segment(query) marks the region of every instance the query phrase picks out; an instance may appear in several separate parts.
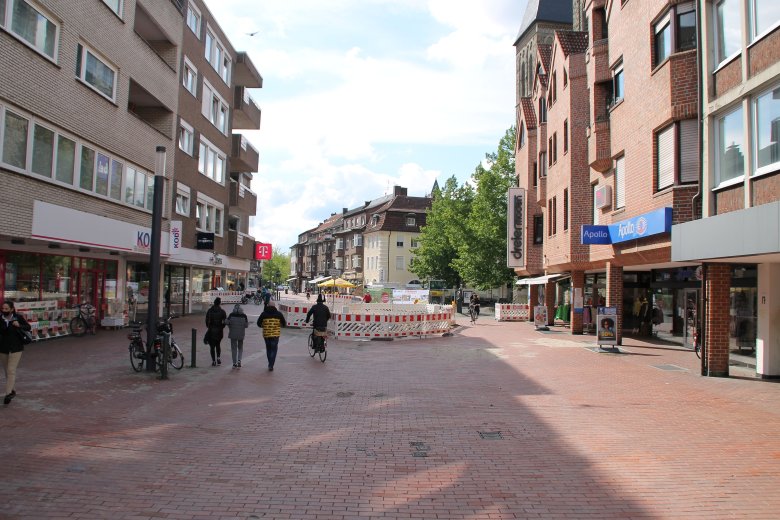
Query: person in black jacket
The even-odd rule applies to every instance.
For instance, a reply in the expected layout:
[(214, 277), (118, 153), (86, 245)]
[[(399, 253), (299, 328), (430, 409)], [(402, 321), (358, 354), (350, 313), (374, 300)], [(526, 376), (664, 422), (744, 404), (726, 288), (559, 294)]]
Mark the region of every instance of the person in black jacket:
[(317, 303), (311, 307), (307, 314), (305, 321), (308, 325), (310, 318), (313, 318), (314, 335), (317, 340), (317, 344), (314, 350), (318, 351), (321, 349), (322, 342), (321, 338), (327, 335), (327, 325), (331, 315), (328, 307), (324, 303), (324, 296), (320, 293), (317, 298)]
[(282, 313), (276, 307), (274, 302), (268, 302), (265, 306), (263, 311), (258, 318), (257, 323), (258, 327), (263, 328), (263, 335), (265, 343), (268, 362), (268, 370), (273, 372), (278, 349), (279, 342), (281, 333), (281, 329), (287, 326), (286, 321)]
[(212, 366), (221, 365), (221, 348), (220, 344), (223, 337), (223, 330), (225, 326), (227, 317), (226, 312), (221, 307), (221, 298), (216, 297), (212, 307), (208, 309), (205, 320), (208, 330), (210, 353), (212, 360)]
[(2, 313), (0, 317), (0, 362), (2, 363), (6, 376), (6, 394), (4, 398), (4, 404), (8, 405), (16, 395), (15, 387), (16, 373), (16, 369), (21, 358), (24, 347), (21, 335), (21, 331), (30, 331), (31, 327), (24, 318), (24, 317), (16, 313), (14, 303), (10, 301), (5, 301), (0, 309)]

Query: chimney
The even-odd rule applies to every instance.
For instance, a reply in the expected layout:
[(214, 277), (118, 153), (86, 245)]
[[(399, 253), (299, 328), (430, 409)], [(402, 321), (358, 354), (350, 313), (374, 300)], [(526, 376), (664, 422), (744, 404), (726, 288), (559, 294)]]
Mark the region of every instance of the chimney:
[(348, 208), (344, 207), (346, 208), (343, 208), (342, 213), (343, 214), (347, 213), (348, 212)]
[(407, 188), (399, 186), (394, 186), (393, 196), (407, 196)]

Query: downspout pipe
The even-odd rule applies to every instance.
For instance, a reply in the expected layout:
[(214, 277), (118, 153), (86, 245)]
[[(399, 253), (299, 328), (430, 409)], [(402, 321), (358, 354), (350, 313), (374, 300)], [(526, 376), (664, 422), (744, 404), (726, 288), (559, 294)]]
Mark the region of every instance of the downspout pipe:
[[(697, 39), (697, 51), (696, 55), (697, 71), (697, 85), (698, 123), (699, 180), (697, 193), (691, 199), (693, 220), (697, 220), (696, 201), (700, 202), (702, 210), (698, 217), (704, 219), (702, 202), (704, 177), (704, 153), (703, 149), (704, 133), (704, 119), (703, 112), (704, 108), (703, 89), (704, 73), (702, 69), (702, 33), (704, 6), (705, 0), (696, 1)], [(705, 262), (702, 266), (702, 278), (700, 294), (699, 317), (700, 329), (698, 341), (702, 344), (701, 367), (701, 375), (708, 375), (709, 369), (707, 358), (708, 351), (707, 346), (707, 309), (708, 303), (707, 290), (707, 265)]]

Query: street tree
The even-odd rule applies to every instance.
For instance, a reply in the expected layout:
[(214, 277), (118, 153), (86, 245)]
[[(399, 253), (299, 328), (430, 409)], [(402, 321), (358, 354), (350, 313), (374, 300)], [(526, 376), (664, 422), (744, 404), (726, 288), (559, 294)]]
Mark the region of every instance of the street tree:
[(266, 283), (271, 282), (279, 283), (283, 282), (290, 277), (290, 259), (289, 254), (282, 253), (282, 251), (274, 246), (271, 260), (265, 260), (262, 270), (262, 276)]
[(468, 284), (479, 289), (487, 289), (505, 285), (515, 278), (514, 272), (506, 266), (506, 229), (507, 195), (509, 187), (516, 185), (514, 148), (515, 144), (515, 127), (510, 127), (502, 138), (496, 152), (487, 154), (485, 162), (476, 167), (471, 180), (475, 187), (473, 200), (466, 218), (462, 239), (456, 240), (457, 252), (453, 265)]

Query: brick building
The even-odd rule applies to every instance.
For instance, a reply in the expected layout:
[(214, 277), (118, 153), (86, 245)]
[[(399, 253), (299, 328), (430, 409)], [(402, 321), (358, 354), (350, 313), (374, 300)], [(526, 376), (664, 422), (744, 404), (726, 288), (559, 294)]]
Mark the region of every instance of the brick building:
[(586, 31), (557, 31), (549, 53), (542, 45), (538, 48), (534, 90), (518, 103), (518, 137), (516, 163), (519, 186), (525, 190), (525, 257), (515, 272), (526, 277), (518, 282), (529, 286), (529, 301), (546, 305), (549, 323), (569, 323), (574, 334), (593, 330), (598, 305), (612, 307), (617, 314), (616, 340), (620, 344), (623, 334), (653, 335), (691, 346), (695, 327), (695, 307), (686, 303), (697, 299), (700, 285), (697, 263), (674, 263), (671, 258), (671, 224), (690, 220), (698, 182), (695, 5), (684, 3), (591, 0), (571, 3), (584, 9), (572, 18)]
[(702, 330), (705, 342), (704, 373), (713, 376), (728, 376), (730, 361), (750, 356), (760, 377), (780, 377), (780, 262), (780, 70), (780, 4), (771, 0), (723, 1), (700, 0), (697, 4), (700, 34), (700, 74), (702, 129), (702, 164), (701, 191), (697, 196), (701, 203), (701, 218), (674, 226), (672, 230), (672, 259), (680, 262), (699, 261), (703, 263), (704, 293)]
[[(37, 335), (45, 337), (66, 333), (69, 308), (76, 303), (95, 304), (98, 318), (122, 318), (132, 301), (140, 314), (145, 313), (154, 174), (165, 175), (162, 249), (163, 263), (171, 261), (170, 221), (185, 220), (176, 214), (175, 180), (179, 175), (178, 146), (180, 88), (185, 50), (189, 45), (185, 21), (189, 12), (186, 0), (81, 0), (67, 3), (48, 0), (8, 0), (0, 2), (0, 67), (6, 72), (0, 85), (0, 177), (8, 195), (4, 199), (7, 222), (0, 237), (0, 297), (19, 302), (22, 308), (46, 310), (48, 319), (36, 316)], [(231, 215), (227, 188), (210, 192), (209, 196), (223, 203)], [(155, 172), (158, 146), (168, 151), (164, 167)], [(159, 292), (171, 301), (171, 273), (166, 269), (168, 285)], [(179, 311), (190, 311), (189, 299), (182, 294)], [(224, 93), (232, 104), (232, 85)], [(184, 228), (183, 246), (191, 240)], [(191, 195), (202, 188), (193, 183)], [(181, 280), (184, 293), (190, 280)]]

